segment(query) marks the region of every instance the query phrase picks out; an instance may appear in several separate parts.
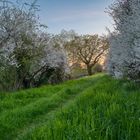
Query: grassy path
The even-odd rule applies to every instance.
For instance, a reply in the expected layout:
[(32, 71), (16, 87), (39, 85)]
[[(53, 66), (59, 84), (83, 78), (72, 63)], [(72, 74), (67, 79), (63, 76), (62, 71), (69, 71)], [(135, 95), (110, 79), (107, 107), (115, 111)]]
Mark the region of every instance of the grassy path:
[(105, 75), (95, 75), (97, 76), (88, 77), (76, 80), (72, 80), (59, 85), (53, 86), (47, 86), (39, 88), (22, 91), (18, 93), (12, 93), (9, 95), (1, 96), (0, 109), (0, 140), (93, 140), (139, 140), (140, 138), (139, 134), (140, 130), (140, 87), (135, 83), (123, 80), (115, 80)]
[(30, 131), (26, 133), (18, 139), (23, 140), (39, 140), (37, 139), (46, 140), (86, 140), (133, 140), (139, 140), (140, 138), (139, 131), (140, 133), (140, 98), (139, 93), (140, 95), (140, 90), (139, 85), (136, 85), (130, 82), (120, 81), (114, 80), (110, 78), (106, 77), (101, 77), (102, 80), (98, 80), (94, 85), (90, 87), (85, 90), (76, 98), (56, 113), (54, 117), (48, 121), (47, 121), (42, 125), (36, 127)]
[[(37, 123), (37, 124), (40, 123), (46, 119), (47, 119), (48, 114), (53, 115), (49, 112), (53, 112), (61, 107), (70, 100), (72, 100), (74, 97), (75, 96), (79, 94), (84, 90), (93, 84), (94, 81), (97, 81), (96, 77), (94, 80), (92, 79), (85, 80), (87, 79), (80, 80), (75, 83), (75, 81), (69, 81), (68, 84), (66, 84), (60, 85), (61, 89), (61, 90), (55, 90), (55, 92), (54, 94), (50, 92), (51, 95), (48, 96), (48, 92), (47, 94), (46, 92), (47, 96), (42, 96), (37, 98), (39, 99), (28, 102), (24, 101), (26, 102), (26, 104), (18, 106), (18, 104), (17, 103), (15, 108), (9, 108), (1, 113), (0, 116), (0, 125), (3, 126), (0, 130), (1, 137), (0, 138), (5, 140), (6, 139), (15, 139), (15, 138), (18, 134), (18, 133), (23, 131), (27, 128), (31, 127)], [(27, 98), (23, 98), (23, 100), (28, 100), (28, 96), (31, 97), (33, 96), (29, 95), (25, 95), (27, 94), (26, 92), (24, 97), (27, 96)], [(16, 101), (17, 97), (18, 96), (14, 95), (13, 95), (12, 100), (15, 99)], [(28, 94), (34, 94), (34, 92), (33, 92), (29, 93)], [(19, 94), (18, 99), (19, 97), (21, 98)], [(57, 89), (59, 87), (55, 88)]]
[(76, 99), (82, 95), (80, 94), (82, 94), (91, 87), (87, 87), (89, 88), (85, 88), (82, 92), (80, 92), (77, 94), (71, 96), (64, 101), (60, 103), (57, 104), (59, 105), (55, 108), (54, 108), (47, 113), (47, 111), (44, 115), (40, 116), (38, 120), (36, 121), (35, 119), (34, 123), (33, 121), (28, 128), (26, 127), (19, 132), (21, 133), (18, 133), (16, 140), (24, 139), (25, 136), (26, 138), (26, 136), (34, 131), (36, 130), (34, 129), (41, 127), (45, 125), (47, 125), (50, 120), (54, 120), (56, 116), (56, 114), (60, 112), (65, 108), (69, 106), (75, 101), (78, 100)]

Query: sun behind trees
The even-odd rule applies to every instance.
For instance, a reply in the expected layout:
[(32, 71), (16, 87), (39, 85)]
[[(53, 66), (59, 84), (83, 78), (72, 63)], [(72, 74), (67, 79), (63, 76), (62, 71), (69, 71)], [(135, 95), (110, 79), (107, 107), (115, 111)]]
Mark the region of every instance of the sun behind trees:
[(75, 36), (75, 38), (66, 44), (66, 49), (68, 50), (69, 54), (69, 59), (73, 59), (71, 61), (71, 63), (77, 63), (75, 62), (82, 63), (86, 66), (88, 75), (92, 75), (92, 69), (99, 61), (99, 60), (103, 59), (103, 56), (106, 55), (107, 51), (109, 47), (109, 45), (107, 40), (108, 39), (104, 37), (100, 37), (97, 35), (85, 35), (81, 36)]

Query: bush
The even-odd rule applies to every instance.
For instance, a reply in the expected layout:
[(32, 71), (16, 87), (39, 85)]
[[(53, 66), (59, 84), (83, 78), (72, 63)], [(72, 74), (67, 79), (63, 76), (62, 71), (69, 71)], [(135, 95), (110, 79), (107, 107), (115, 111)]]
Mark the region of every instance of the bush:
[(97, 63), (93, 68), (93, 73), (98, 73), (103, 71), (103, 66), (102, 65)]

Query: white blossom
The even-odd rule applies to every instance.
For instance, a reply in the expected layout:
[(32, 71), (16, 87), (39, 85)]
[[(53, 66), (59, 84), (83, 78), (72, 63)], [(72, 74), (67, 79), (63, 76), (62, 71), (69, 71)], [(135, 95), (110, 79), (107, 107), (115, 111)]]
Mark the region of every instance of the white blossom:
[(112, 12), (110, 12), (115, 22), (115, 30), (114, 32), (110, 34), (110, 45), (111, 45), (109, 58), (108, 65), (108, 70), (110, 74), (118, 78), (126, 77), (130, 79), (140, 79), (140, 1), (138, 0), (120, 0), (110, 7), (111, 11)]

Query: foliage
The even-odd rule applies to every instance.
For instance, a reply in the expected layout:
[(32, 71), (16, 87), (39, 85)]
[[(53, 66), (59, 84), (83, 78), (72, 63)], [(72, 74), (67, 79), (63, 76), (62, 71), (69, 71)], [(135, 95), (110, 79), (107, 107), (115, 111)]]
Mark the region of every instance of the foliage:
[(110, 46), (111, 44), (109, 59), (108, 66), (108, 70), (110, 74), (114, 76), (119, 78), (124, 77), (135, 80), (139, 80), (140, 78), (140, 30), (140, 9), (140, 1), (138, 0), (117, 0), (117, 2), (116, 2), (110, 6), (110, 10), (109, 12), (113, 18), (115, 23), (115, 30), (110, 36)]
[(75, 38), (66, 44), (66, 49), (68, 50), (69, 54), (69, 58), (72, 64), (78, 63), (76, 62), (83, 63), (87, 68), (88, 75), (92, 75), (92, 70), (93, 66), (98, 63), (101, 58), (105, 55), (109, 46), (108, 47), (108, 43), (107, 38), (103, 37), (102, 38), (97, 35), (85, 35), (81, 36), (75, 36)]
[(101, 57), (105, 52), (108, 46), (105, 38), (99, 38), (98, 35), (89, 36), (91, 35), (79, 36), (72, 30), (68, 31), (62, 30), (60, 34), (55, 35), (49, 34), (43, 29), (46, 29), (46, 25), (42, 25), (39, 21), (37, 14), (38, 8), (36, 4), (36, 0), (31, 1), (27, 3), (26, 0), (13, 2), (10, 0), (0, 0), (0, 54), (0, 90), (18, 90), (16, 89), (35, 87), (45, 84), (50, 83), (54, 84), (59, 83), (65, 80), (70, 78), (70, 60), (74, 61), (80, 60), (79, 65), (82, 61), (87, 66), (88, 74), (91, 75), (92, 73), (92, 67), (98, 62)]
[(96, 73), (103, 72), (103, 68), (101, 64), (97, 63), (93, 68), (93, 73)]
[(140, 98), (139, 94), (140, 90), (138, 85), (132, 82), (123, 80), (117, 80), (105, 75), (101, 74), (90, 77), (83, 78), (78, 80), (72, 80), (59, 85), (51, 86), (46, 86), (39, 88), (24, 90), (15, 93), (7, 94), (0, 94), (0, 137), (1, 140), (7, 140), (5, 139), (16, 140), (36, 140), (40, 139), (45, 140), (47, 139), (52, 140), (72, 139), (76, 140), (80, 139), (88, 140), (93, 139), (98, 140), (100, 139), (107, 140), (111, 139), (116, 140), (132, 140), (139, 140), (140, 122), (139, 118), (140, 114), (139, 110), (140, 106)]
[(40, 30), (40, 27), (45, 27), (39, 23), (36, 13), (37, 9), (35, 0), (34, 2), (28, 4), (23, 2), (20, 2), (24, 4), (15, 3), (15, 4), (5, 0), (0, 2), (0, 9), (1, 7), (0, 16), (0, 64), (1, 62), (0, 69), (0, 90), (4, 89), (5, 90), (13, 90), (23, 88), (27, 88), (44, 84), (51, 82), (50, 78), (57, 72), (57, 77), (53, 79), (53, 83), (63, 81), (63, 76), (66, 73), (67, 65), (66, 55), (61, 44), (58, 44), (58, 37), (50, 35)]

